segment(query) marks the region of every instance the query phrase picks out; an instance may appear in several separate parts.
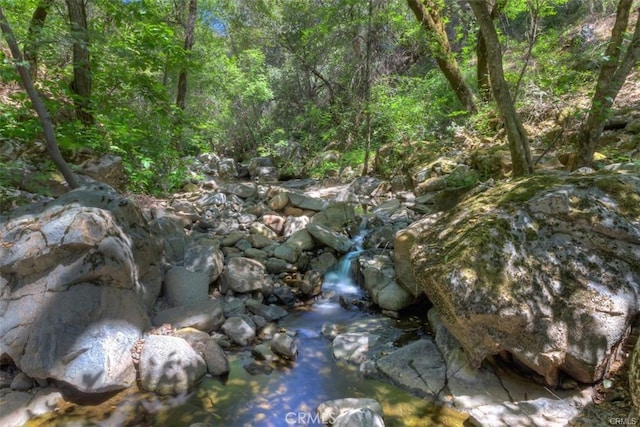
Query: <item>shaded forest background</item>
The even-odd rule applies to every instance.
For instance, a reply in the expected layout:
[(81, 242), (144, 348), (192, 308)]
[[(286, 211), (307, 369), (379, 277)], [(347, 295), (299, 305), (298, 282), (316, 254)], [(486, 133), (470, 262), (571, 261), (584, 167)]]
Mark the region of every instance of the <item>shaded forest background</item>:
[[(638, 3), (630, 0), (499, 0), (495, 2), (422, 0), (179, 0), (169, 1), (111, 0), (7, 0), (1, 6), (23, 53), (20, 64), (26, 67), (49, 112), (63, 156), (76, 168), (87, 157), (110, 153), (123, 157), (130, 190), (158, 194), (175, 191), (191, 178), (185, 173), (187, 157), (208, 151), (242, 161), (257, 156), (268, 156), (294, 144), (306, 160), (333, 149), (336, 155), (304, 165), (295, 156), (279, 165), (286, 176), (324, 176), (331, 170), (350, 168), (360, 174), (372, 172), (371, 157), (384, 146), (389, 150), (375, 172), (388, 176), (401, 173), (408, 156), (468, 149), (459, 136), (464, 134), (478, 141), (506, 141), (515, 153), (505, 104), (511, 103), (525, 141), (561, 150), (578, 152), (577, 166), (592, 163), (588, 152), (590, 119), (601, 129), (617, 93), (597, 92), (603, 79), (610, 84), (626, 57), (630, 64), (622, 79), (638, 77)], [(17, 144), (25, 151), (42, 152), (43, 129), (24, 90), (9, 48), (3, 43), (0, 50), (0, 137), (2, 145)], [(491, 66), (491, 42), (479, 26), (484, 11), (497, 36), (506, 97), (499, 100), (497, 73)], [(623, 5), (627, 8), (627, 19), (614, 46), (611, 31)], [(11, 185), (16, 164), (0, 164), (0, 185)], [(459, 69), (459, 84), (453, 84), (445, 66), (453, 64)], [(524, 168), (516, 173), (529, 173), (534, 162), (524, 154)], [(43, 154), (41, 174), (55, 170)], [(543, 128), (559, 128), (552, 136), (539, 137)], [(607, 155), (625, 161), (624, 155), (617, 151)]]

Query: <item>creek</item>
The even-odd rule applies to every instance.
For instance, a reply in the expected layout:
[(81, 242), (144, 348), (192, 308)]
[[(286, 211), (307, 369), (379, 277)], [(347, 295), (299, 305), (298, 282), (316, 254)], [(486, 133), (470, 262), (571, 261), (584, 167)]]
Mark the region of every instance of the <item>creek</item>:
[(295, 333), (298, 350), (297, 360), (283, 363), (276, 358), (267, 371), (250, 374), (247, 365), (261, 366), (250, 351), (228, 351), (231, 370), (226, 379), (206, 377), (195, 391), (186, 396), (167, 398), (136, 392), (125, 393), (99, 405), (70, 405), (58, 412), (29, 422), (29, 426), (47, 425), (102, 426), (183, 426), (198, 427), (221, 426), (291, 426), (321, 425), (315, 411), (317, 406), (327, 400), (349, 397), (373, 398), (380, 402), (383, 408), (386, 426), (462, 426), (466, 415), (414, 395), (387, 382), (363, 376), (355, 365), (336, 360), (333, 354), (331, 340), (323, 335), (323, 329), (346, 330), (380, 333), (390, 350), (426, 333), (424, 319), (414, 315), (407, 315), (400, 319), (391, 319), (378, 314), (359, 309), (355, 303), (367, 297), (361, 287), (353, 281), (351, 264), (361, 250), (359, 239), (356, 249), (343, 257), (336, 269), (325, 274), (322, 295), (310, 304), (296, 309), (278, 323), (278, 327)]

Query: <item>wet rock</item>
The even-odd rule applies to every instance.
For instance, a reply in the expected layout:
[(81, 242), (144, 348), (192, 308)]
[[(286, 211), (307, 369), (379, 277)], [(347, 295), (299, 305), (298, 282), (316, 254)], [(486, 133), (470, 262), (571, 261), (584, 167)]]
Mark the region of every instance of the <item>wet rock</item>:
[(426, 396), (438, 396), (445, 386), (446, 382), (446, 365), (432, 339), (421, 339), (398, 349), (392, 353), (377, 360), (377, 366), (380, 372), (402, 387)]
[[(368, 398), (343, 398), (327, 401), (322, 403), (317, 407), (316, 412), (323, 424), (331, 424), (335, 425), (339, 417), (348, 414), (353, 415), (340, 420), (342, 426), (385, 426), (382, 420), (383, 412), (382, 407), (378, 401)], [(357, 423), (358, 420), (363, 421), (370, 420), (371, 424), (366, 423), (362, 424)], [(356, 415), (359, 411), (363, 415)]]
[(273, 337), (271, 344), (271, 350), (276, 354), (286, 359), (291, 360), (295, 360), (297, 356), (298, 350), (294, 338), (286, 333), (276, 333)]
[(369, 358), (368, 351), (375, 343), (379, 339), (379, 335), (373, 334), (352, 332), (354, 333), (345, 333), (336, 335), (333, 341), (332, 346), (333, 356), (338, 360), (344, 360), (352, 363), (359, 364), (363, 362)]
[(203, 272), (192, 272), (183, 267), (174, 267), (166, 272), (164, 283), (164, 294), (168, 302), (172, 307), (192, 304), (207, 299), (209, 287), (209, 276)]
[(367, 290), (374, 303), (384, 310), (398, 311), (409, 306), (415, 302), (416, 298), (410, 293), (396, 283), (393, 263), (390, 257), (386, 255), (378, 255), (365, 253), (358, 258), (359, 269), (363, 277), (363, 285)]
[(379, 414), (368, 408), (357, 408), (341, 414), (337, 417), (332, 425), (336, 427), (384, 427), (385, 425), (383, 418)]
[(186, 341), (180, 338), (170, 336), (152, 335), (146, 338), (140, 355), (139, 368), (140, 381), (143, 388), (161, 395), (174, 395), (187, 392), (205, 375), (207, 368), (205, 361), (193, 349)]
[(242, 317), (230, 317), (225, 321), (221, 327), (221, 330), (236, 344), (240, 346), (247, 346), (255, 339), (256, 335), (255, 327), (249, 323)]
[(209, 339), (204, 348), (203, 354), (207, 369), (210, 374), (216, 376), (220, 376), (228, 374), (230, 370), (229, 362), (226, 354), (220, 345), (213, 339)]
[(185, 306), (174, 307), (159, 312), (153, 317), (152, 322), (154, 326), (160, 326), (166, 323), (170, 324), (176, 329), (191, 327), (206, 332), (218, 330), (224, 321), (224, 315), (221, 303), (217, 300), (210, 299)]
[(312, 217), (311, 222), (324, 225), (333, 230), (338, 231), (358, 225), (358, 220), (357, 220), (353, 203), (341, 202), (331, 202), (323, 211), (318, 213)]
[(270, 282), (265, 273), (265, 266), (258, 261), (243, 257), (237, 257), (228, 261), (225, 269), (220, 277), (221, 289), (229, 289), (238, 293), (246, 293), (260, 290)]

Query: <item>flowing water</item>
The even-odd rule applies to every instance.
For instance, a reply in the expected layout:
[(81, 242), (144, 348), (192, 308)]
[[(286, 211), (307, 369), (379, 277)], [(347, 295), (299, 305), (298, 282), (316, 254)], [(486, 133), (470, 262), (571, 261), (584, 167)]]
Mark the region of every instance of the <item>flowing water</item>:
[[(358, 373), (357, 367), (336, 361), (332, 353), (331, 341), (321, 334), (323, 325), (328, 322), (339, 327), (361, 325), (363, 329), (377, 330), (381, 324), (395, 323), (400, 332), (419, 330), (421, 320), (396, 321), (355, 309), (344, 302), (363, 298), (363, 291), (352, 279), (351, 262), (361, 250), (358, 245), (357, 249), (343, 257), (337, 269), (326, 274), (322, 297), (311, 305), (298, 309), (279, 322), (278, 326), (295, 332), (299, 354), (296, 361), (276, 364), (270, 373), (250, 374), (243, 366), (255, 362), (249, 351), (229, 353), (231, 370), (227, 380), (205, 377), (196, 391), (187, 396), (168, 399), (137, 393), (130, 394), (118, 402), (97, 407), (71, 406), (64, 416), (47, 417), (41, 424), (36, 420), (29, 425), (54, 425), (69, 426), (92, 425), (109, 426), (132, 425), (201, 427), (212, 426), (295, 426), (320, 425), (314, 409), (326, 400), (348, 397), (363, 397), (377, 399), (383, 407), (386, 426), (461, 426), (466, 416), (451, 409), (436, 405), (382, 381), (366, 378)], [(96, 425), (86, 421), (97, 417), (103, 420)]]

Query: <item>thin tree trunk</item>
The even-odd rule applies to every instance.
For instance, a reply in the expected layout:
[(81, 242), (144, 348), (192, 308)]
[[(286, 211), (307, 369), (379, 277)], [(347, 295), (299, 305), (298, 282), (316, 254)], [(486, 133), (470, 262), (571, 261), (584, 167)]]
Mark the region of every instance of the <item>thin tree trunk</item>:
[(87, 20), (84, 0), (66, 0), (68, 10), (72, 36), (73, 40), (73, 62), (74, 78), (69, 87), (74, 95), (74, 100), (76, 115), (80, 122), (88, 126), (93, 124), (95, 120), (91, 111), (91, 89), (92, 83), (90, 65), (89, 40), (87, 25)]
[(372, 55), (371, 38), (372, 28), (373, 6), (373, 0), (369, 0), (368, 7), (367, 35), (366, 46), (365, 76), (366, 80), (365, 95), (365, 116), (366, 124), (365, 147), (365, 155), (363, 165), (362, 176), (368, 175), (371, 144), (371, 133), (372, 129), (371, 120), (371, 65)]
[(438, 65), (454, 92), (456, 96), (468, 113), (473, 114), (477, 111), (474, 94), (462, 75), (457, 62), (453, 54), (445, 29), (444, 24), (438, 12), (437, 6), (433, 0), (407, 0), (409, 6), (412, 10), (416, 17), (431, 39), (430, 48), (435, 58)]
[[(188, 56), (193, 47), (194, 41), (195, 25), (197, 10), (197, 0), (190, 0), (189, 4), (188, 19), (185, 28), (184, 51), (187, 56)], [(178, 88), (176, 100), (176, 106), (182, 110), (185, 110), (186, 106), (187, 85), (188, 71), (186, 66), (183, 66), (180, 71), (178, 82)]]
[(610, 114), (613, 103), (626, 78), (633, 67), (638, 64), (640, 57), (640, 7), (637, 11), (639, 15), (637, 19), (633, 36), (624, 56), (621, 60), (622, 47), (633, 0), (620, 0), (616, 15), (616, 19), (608, 46), (605, 53), (607, 60), (603, 65), (600, 72), (588, 117), (582, 128), (575, 163), (569, 166), (573, 169), (584, 166), (592, 166), (594, 154), (606, 120)]
[(0, 8), (0, 27), (5, 36), (15, 63), (16, 68), (22, 80), (23, 85), (42, 124), (47, 149), (52, 160), (62, 174), (68, 184), (72, 188), (77, 188), (79, 185), (77, 178), (63, 158), (59, 150), (52, 123), (48, 112), (35, 88), (29, 73), (28, 67), (24, 66), (22, 55), (15, 37), (1, 7)]
[(470, 4), (476, 17), (486, 43), (489, 70), (492, 92), (501, 114), (507, 133), (513, 165), (513, 176), (520, 176), (529, 174), (533, 172), (531, 156), (527, 134), (518, 116), (504, 76), (502, 61), (502, 54), (496, 30), (485, 0), (470, 0)]
[(32, 16), (28, 31), (27, 41), (23, 48), (24, 58), (29, 64), (29, 73), (32, 81), (35, 81), (37, 77), (38, 57), (38, 53), (40, 42), (39, 38), (49, 11), (54, 0), (40, 0)]
[[(480, 96), (483, 101), (489, 101), (491, 98), (491, 94), (488, 65), (486, 43), (481, 31), (478, 29), (476, 51), (477, 63), (476, 67), (477, 77), (477, 85)], [(507, 0), (497, 0), (493, 6), (491, 12), (491, 17), (493, 21), (501, 14), (506, 4)]]

